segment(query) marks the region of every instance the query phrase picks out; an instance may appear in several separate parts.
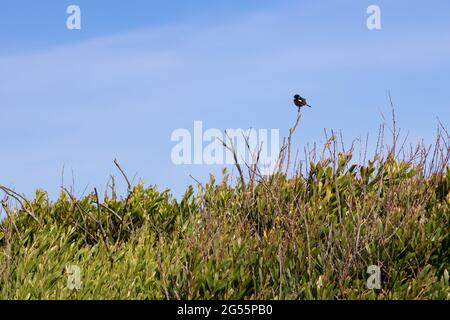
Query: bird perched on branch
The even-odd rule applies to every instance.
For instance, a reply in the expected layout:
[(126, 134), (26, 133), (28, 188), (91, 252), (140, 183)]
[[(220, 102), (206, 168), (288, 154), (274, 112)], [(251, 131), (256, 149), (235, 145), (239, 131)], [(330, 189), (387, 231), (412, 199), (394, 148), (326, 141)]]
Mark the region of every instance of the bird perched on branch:
[(295, 95), (294, 96), (294, 100), (293, 98), (294, 103), (299, 109), (300, 112), (301, 107), (307, 106), (311, 108), (313, 108), (307, 103), (306, 99), (297, 94)]

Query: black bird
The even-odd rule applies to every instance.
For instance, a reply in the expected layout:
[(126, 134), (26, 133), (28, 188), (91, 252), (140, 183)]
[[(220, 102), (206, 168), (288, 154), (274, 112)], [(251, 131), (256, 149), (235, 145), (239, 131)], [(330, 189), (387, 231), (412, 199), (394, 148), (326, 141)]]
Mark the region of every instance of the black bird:
[(301, 107), (307, 106), (311, 108), (313, 108), (307, 103), (306, 99), (297, 94), (295, 95), (294, 96), (294, 100), (293, 98), (294, 103), (299, 109), (299, 111)]

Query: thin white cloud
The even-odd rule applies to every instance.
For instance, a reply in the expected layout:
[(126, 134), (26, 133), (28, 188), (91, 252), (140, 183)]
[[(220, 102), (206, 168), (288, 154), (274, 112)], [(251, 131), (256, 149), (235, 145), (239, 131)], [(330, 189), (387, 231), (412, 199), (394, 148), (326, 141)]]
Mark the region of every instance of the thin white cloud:
[(269, 73), (281, 68), (289, 68), (296, 72), (314, 72), (345, 68), (392, 66), (398, 67), (450, 63), (450, 42), (444, 41), (449, 35), (444, 34), (432, 36), (424, 30), (410, 31), (411, 37), (404, 36), (398, 41), (397, 34), (377, 37), (367, 31), (367, 35), (354, 36), (336, 31), (339, 38), (331, 38), (320, 26), (311, 25), (308, 33), (299, 27), (298, 22), (285, 19), (293, 16), (290, 12), (261, 13), (245, 17), (241, 20), (206, 28), (184, 25), (142, 30), (97, 38), (79, 44), (69, 45), (13, 56), (0, 57), (0, 92), (1, 96), (27, 93), (39, 95), (74, 88), (80, 93), (92, 94), (93, 89), (100, 91), (102, 87), (108, 88), (137, 78), (149, 84), (158, 83), (160, 79), (171, 79), (176, 83), (178, 78), (185, 78), (226, 74), (231, 70), (243, 70), (249, 72), (257, 72), (262, 68)]

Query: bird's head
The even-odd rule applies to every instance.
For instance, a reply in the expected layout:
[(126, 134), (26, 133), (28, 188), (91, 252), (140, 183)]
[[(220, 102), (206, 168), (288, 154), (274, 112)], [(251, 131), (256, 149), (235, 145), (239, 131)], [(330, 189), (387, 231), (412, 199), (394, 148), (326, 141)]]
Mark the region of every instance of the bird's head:
[(294, 94), (294, 99), (300, 99), (301, 98), (300, 95), (296, 94), (295, 96)]

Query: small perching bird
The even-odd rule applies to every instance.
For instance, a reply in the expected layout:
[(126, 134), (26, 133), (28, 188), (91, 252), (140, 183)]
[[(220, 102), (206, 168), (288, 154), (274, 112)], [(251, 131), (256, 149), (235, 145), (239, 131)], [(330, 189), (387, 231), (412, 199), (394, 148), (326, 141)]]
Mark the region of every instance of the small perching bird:
[(294, 96), (294, 100), (293, 98), (294, 103), (299, 109), (300, 112), (301, 107), (307, 106), (311, 108), (313, 108), (307, 103), (306, 99), (297, 94), (295, 95)]

